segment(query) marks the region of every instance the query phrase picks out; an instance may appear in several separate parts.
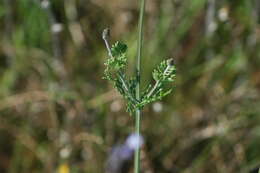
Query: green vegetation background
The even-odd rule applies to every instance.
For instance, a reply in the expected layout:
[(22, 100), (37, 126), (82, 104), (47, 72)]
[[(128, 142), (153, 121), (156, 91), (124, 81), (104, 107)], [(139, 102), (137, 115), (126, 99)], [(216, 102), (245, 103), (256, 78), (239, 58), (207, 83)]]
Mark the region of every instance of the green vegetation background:
[[(102, 79), (106, 51), (101, 35), (104, 28), (110, 27), (113, 41), (122, 40), (128, 44), (129, 69), (133, 69), (136, 52), (136, 46), (138, 15), (138, 1), (128, 0), (53, 0), (48, 8), (42, 8), (48, 1), (28, 0), (1, 0), (0, 6), (0, 172), (21, 173), (52, 172), (67, 173), (68, 169), (73, 173), (104, 173), (104, 164), (111, 148), (116, 144), (122, 142), (133, 130), (134, 119), (125, 112), (125, 106), (123, 101), (108, 82)], [(153, 173), (172, 173), (176, 172), (187, 173), (246, 173), (260, 165), (260, 0), (148, 0), (145, 21), (144, 55), (142, 59), (142, 82), (143, 86), (152, 80), (151, 71), (162, 59), (173, 57), (177, 67), (177, 76), (173, 93), (161, 102), (152, 105), (144, 110), (142, 118), (142, 133), (145, 137), (145, 145), (142, 151), (142, 168)]]

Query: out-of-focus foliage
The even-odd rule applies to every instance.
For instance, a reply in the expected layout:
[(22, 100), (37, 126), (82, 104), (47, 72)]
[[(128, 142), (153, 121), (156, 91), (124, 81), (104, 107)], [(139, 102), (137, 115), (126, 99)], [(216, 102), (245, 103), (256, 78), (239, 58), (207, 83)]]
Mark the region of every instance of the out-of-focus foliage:
[[(133, 131), (133, 119), (125, 115), (124, 102), (108, 82), (102, 79), (106, 54), (106, 50), (101, 35), (104, 28), (110, 27), (113, 41), (121, 39), (128, 44), (129, 69), (135, 65), (138, 12), (138, 1), (126, 0), (72, 0), (68, 1), (54, 0), (48, 5), (47, 0), (1, 0), (0, 6), (0, 172), (24, 173), (33, 172), (77, 172), (94, 173), (104, 172), (104, 166), (111, 147), (123, 140)], [(169, 95), (163, 102), (158, 102), (144, 109), (142, 120), (142, 131), (145, 141), (142, 151), (142, 168), (153, 173), (196, 172), (202, 173), (237, 172), (245, 173), (255, 169), (257, 173), (260, 162), (260, 43), (260, 0), (148, 0), (147, 5), (145, 23), (144, 55), (142, 59), (142, 89), (153, 80), (151, 73), (158, 63), (162, 61), (161, 57), (174, 57), (177, 76), (173, 95)]]

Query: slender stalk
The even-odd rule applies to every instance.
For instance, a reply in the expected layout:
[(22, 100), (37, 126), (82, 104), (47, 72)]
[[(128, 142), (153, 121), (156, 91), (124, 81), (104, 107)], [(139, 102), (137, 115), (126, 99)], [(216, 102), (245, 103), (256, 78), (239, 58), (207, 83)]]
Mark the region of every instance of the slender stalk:
[(108, 53), (111, 58), (113, 57), (112, 54), (109, 42), (110, 32), (111, 31), (107, 28), (105, 29), (104, 30), (102, 36), (103, 39), (105, 43)]
[[(141, 62), (142, 50), (143, 32), (143, 27), (145, 4), (145, 0), (141, 0), (140, 2), (140, 6), (139, 25), (139, 29), (138, 38), (138, 42), (137, 49), (138, 47), (137, 56), (137, 64), (136, 70), (138, 82), (137, 81), (136, 94), (136, 99), (139, 100), (140, 100), (140, 78)], [(139, 173), (140, 171), (140, 150), (139, 148), (135, 151), (134, 168), (134, 173)], [(139, 136), (140, 132), (140, 128), (141, 114), (141, 110), (139, 109), (136, 110), (135, 119), (135, 131)]]

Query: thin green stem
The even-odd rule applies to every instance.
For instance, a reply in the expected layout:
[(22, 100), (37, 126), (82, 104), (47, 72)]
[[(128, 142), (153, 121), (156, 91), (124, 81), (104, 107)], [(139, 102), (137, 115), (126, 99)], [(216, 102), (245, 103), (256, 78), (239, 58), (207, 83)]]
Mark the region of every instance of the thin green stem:
[[(135, 153), (134, 164), (134, 173), (139, 173), (140, 171), (140, 149), (138, 149), (140, 148), (136, 149)], [(141, 115), (140, 117), (141, 113), (141, 111), (139, 108), (137, 111), (136, 109), (135, 120), (135, 132), (136, 134), (140, 134), (140, 127)]]
[[(141, 62), (142, 50), (143, 32), (144, 15), (145, 5), (145, 0), (141, 0), (140, 5), (139, 25), (138, 29), (139, 31), (138, 35), (138, 39), (137, 50), (138, 48), (137, 55), (137, 68), (136, 66), (137, 80), (138, 80), (136, 90), (136, 99), (139, 100), (140, 100), (140, 78)], [(140, 149), (137, 149), (135, 152), (134, 169), (134, 173), (139, 173), (140, 171)], [(140, 132), (140, 128), (141, 114), (141, 110), (139, 109), (136, 110), (135, 119), (135, 131), (139, 136)]]
[(112, 54), (109, 42), (110, 31), (109, 28), (105, 28), (107, 29), (104, 29), (102, 36), (103, 39), (105, 43), (108, 53), (111, 58), (113, 57)]

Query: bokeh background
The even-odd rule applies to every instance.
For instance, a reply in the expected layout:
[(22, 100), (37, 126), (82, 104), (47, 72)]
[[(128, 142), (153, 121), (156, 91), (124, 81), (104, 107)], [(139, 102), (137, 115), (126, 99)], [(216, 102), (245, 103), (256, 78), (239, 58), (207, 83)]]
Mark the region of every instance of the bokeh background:
[[(103, 173), (105, 164), (112, 147), (123, 142), (133, 130), (134, 118), (125, 112), (125, 105), (123, 100), (106, 80), (102, 80), (105, 59), (107, 55), (101, 36), (103, 29), (107, 27), (111, 28), (111, 42), (120, 40), (128, 44), (129, 75), (133, 70), (136, 54), (138, 14), (139, 1), (127, 0), (15, 0), (0, 0), (0, 172), (21, 173), (55, 172), (62, 173)], [(152, 81), (151, 72), (160, 61), (170, 57), (174, 58), (177, 69), (177, 77), (173, 86), (175, 91), (162, 101), (153, 104), (144, 109), (142, 117), (142, 133), (145, 138), (145, 144), (142, 149), (142, 173), (244, 173), (256, 170), (260, 163), (260, 0), (147, 0), (147, 7), (145, 13), (145, 29), (144, 52), (142, 59), (142, 87)]]

